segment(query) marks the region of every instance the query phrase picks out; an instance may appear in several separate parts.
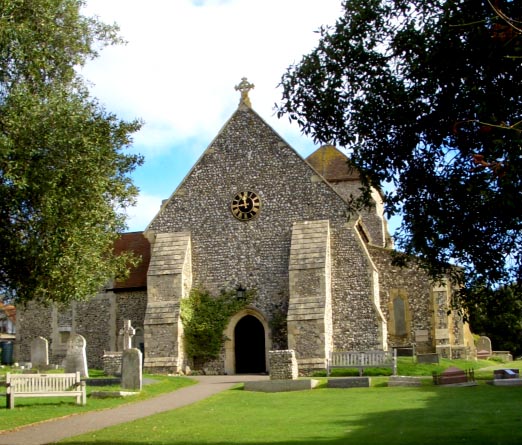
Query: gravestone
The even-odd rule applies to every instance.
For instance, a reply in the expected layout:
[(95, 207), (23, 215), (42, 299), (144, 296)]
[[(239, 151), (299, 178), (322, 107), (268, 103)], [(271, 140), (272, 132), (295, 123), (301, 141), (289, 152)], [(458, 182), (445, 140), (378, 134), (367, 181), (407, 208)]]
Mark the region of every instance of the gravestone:
[(48, 352), (48, 340), (40, 336), (33, 339), (30, 346), (31, 362), (33, 367), (46, 367), (49, 365)]
[(495, 386), (522, 386), (522, 380), (519, 374), (521, 370), (514, 368), (512, 369), (502, 369), (494, 370), (494, 379), (491, 383)]
[(136, 348), (130, 348), (123, 351), (122, 360), (122, 376), (121, 387), (124, 389), (137, 390), (141, 390), (142, 386), (142, 354), (140, 350)]
[(465, 371), (456, 367), (450, 367), (439, 374), (434, 373), (433, 375), (434, 383), (438, 385), (454, 385), (471, 384), (475, 385), (474, 378), (474, 374), (473, 370), (469, 370)]
[(77, 334), (73, 334), (68, 341), (67, 346), (67, 352), (64, 361), (64, 369), (66, 373), (80, 372), (80, 377), (89, 377), (86, 356), (86, 339), (81, 335)]
[(123, 350), (126, 350), (132, 348), (132, 338), (135, 334), (135, 330), (131, 325), (131, 320), (124, 320), (124, 324), (122, 329), (120, 331), (120, 335), (124, 336), (123, 337)]
[(416, 330), (415, 333), (415, 341), (418, 343), (425, 342), (429, 342), (429, 331), (427, 330)]
[(391, 387), (399, 386), (402, 387), (414, 387), (421, 386), (421, 381), (418, 377), (408, 376), (390, 376), (388, 382), (388, 386)]
[(492, 353), (492, 348), (491, 341), (488, 337), (484, 336), (481, 336), (477, 341), (476, 347), (477, 353), (477, 358), (482, 359), (486, 359), (490, 357)]
[(438, 364), (439, 362), (439, 354), (437, 353), (426, 353), (424, 354), (418, 354), (416, 355), (417, 363), (420, 364)]
[(520, 377), (519, 374), (519, 369), (513, 368), (515, 369), (502, 369), (494, 370), (494, 379), (517, 379)]
[(334, 378), (328, 379), (327, 384), (327, 388), (351, 388), (370, 387), (371, 381), (370, 377), (347, 377), (345, 378)]

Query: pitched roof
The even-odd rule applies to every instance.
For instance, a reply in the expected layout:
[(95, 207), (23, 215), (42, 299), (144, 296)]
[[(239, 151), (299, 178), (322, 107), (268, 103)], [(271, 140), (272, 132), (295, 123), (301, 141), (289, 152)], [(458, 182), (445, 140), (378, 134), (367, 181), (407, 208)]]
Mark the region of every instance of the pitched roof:
[(332, 145), (323, 145), (318, 149), (306, 158), (306, 161), (320, 174), (329, 182), (360, 180), (360, 175), (357, 169), (350, 165), (350, 161), (348, 157)]
[(2, 302), (0, 302), (0, 311), (3, 311), (8, 319), (9, 319), (14, 323), (16, 320), (16, 309), (14, 305), (8, 304), (7, 305)]
[(141, 257), (143, 259), (138, 266), (131, 269), (129, 277), (123, 281), (116, 280), (113, 286), (113, 290), (118, 290), (142, 288), (146, 288), (147, 282), (147, 272), (150, 260), (150, 244), (146, 237), (145, 237), (142, 232), (123, 233), (120, 238), (115, 242), (114, 249), (115, 253), (118, 254), (124, 252), (132, 252), (136, 255)]

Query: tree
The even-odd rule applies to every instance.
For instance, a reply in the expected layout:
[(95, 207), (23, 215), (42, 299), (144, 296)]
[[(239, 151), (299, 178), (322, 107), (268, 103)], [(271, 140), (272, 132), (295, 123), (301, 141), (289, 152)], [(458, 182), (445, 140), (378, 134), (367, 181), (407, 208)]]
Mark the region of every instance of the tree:
[(18, 303), (34, 300), (42, 302), (66, 302), (89, 298), (112, 278), (123, 276), (129, 265), (135, 264), (136, 258), (113, 255), (113, 241), (125, 227), (124, 209), (134, 203), (137, 190), (128, 175), (142, 160), (140, 156), (126, 154), (122, 152), (131, 142), (131, 134), (140, 128), (139, 121), (126, 122), (109, 113), (91, 96), (77, 69), (90, 59), (105, 45), (120, 43), (115, 25), (110, 26), (81, 15), (82, 0), (0, 0), (0, 292)]
[(517, 358), (522, 352), (522, 290), (520, 286), (513, 284), (508, 286), (503, 286), (495, 290), (482, 289), (475, 293), (474, 304), (469, 306), (469, 319), (471, 327), (475, 333), (487, 336), (491, 338), (495, 350), (509, 351)]
[[(282, 77), (282, 101), (276, 106), (278, 114), (298, 123), (304, 133), (323, 143), (329, 142), (348, 149), (353, 163), (361, 170), (366, 185), (382, 186), (385, 191), (385, 204), (388, 215), (401, 214), (403, 221), (397, 236), (399, 250), (420, 258), (434, 279), (449, 270), (457, 282), (471, 286), (494, 286), (522, 278), (522, 207), (519, 202), (522, 191), (522, 36), (519, 27), (522, 11), (519, 0), (479, 0), (347, 0), (343, 3), (344, 13), (333, 26), (321, 28), (319, 45), (297, 64), (289, 67)], [(458, 264), (460, 268), (447, 268), (449, 264)]]

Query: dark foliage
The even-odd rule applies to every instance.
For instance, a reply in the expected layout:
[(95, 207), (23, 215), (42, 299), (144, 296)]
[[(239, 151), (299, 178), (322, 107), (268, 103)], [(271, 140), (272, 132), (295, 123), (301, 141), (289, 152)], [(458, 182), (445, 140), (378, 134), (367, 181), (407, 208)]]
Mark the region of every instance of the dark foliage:
[(460, 268), (454, 280), (471, 286), (492, 286), (515, 281), (522, 275), (522, 205), (522, 63), (521, 4), (519, 0), (474, 0), (443, 1), (435, 0), (346, 0), (343, 14), (334, 26), (322, 28), (319, 46), (282, 76), (283, 95), (277, 114), (298, 122), (304, 133), (323, 143), (329, 142), (348, 149), (355, 164), (364, 174), (367, 185), (382, 186), (385, 191), (385, 205), (389, 215), (402, 214), (403, 222), (397, 237), (399, 249), (421, 259), (434, 278), (447, 271), (447, 264), (458, 264)]

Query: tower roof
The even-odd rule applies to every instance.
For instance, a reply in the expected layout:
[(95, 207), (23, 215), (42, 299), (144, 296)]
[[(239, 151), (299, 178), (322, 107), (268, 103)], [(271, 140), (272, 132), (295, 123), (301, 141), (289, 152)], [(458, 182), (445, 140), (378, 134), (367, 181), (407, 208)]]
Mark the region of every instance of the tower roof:
[(360, 180), (360, 175), (357, 169), (351, 165), (348, 157), (332, 145), (323, 145), (308, 157), (306, 159), (309, 164), (328, 181), (332, 182), (352, 180)]

